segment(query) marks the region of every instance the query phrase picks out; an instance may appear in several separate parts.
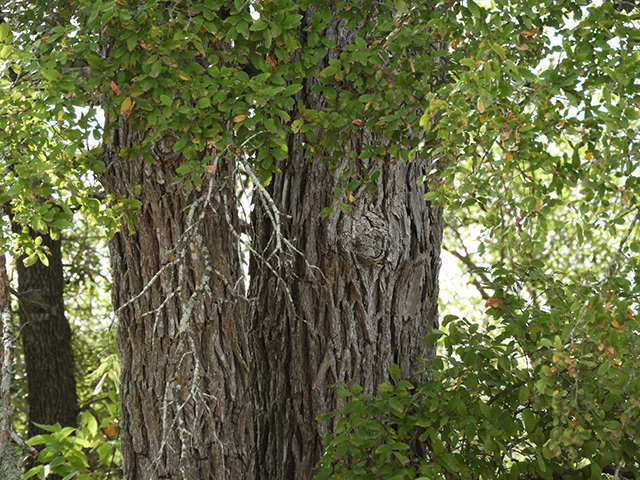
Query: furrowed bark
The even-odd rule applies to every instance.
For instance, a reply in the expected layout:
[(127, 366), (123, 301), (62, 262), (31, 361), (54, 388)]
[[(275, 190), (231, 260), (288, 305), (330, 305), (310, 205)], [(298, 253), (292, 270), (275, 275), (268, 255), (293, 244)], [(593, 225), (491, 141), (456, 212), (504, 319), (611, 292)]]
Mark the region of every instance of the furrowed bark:
[(135, 233), (125, 223), (110, 244), (113, 279), (113, 304), (118, 316), (117, 338), (121, 354), (122, 444), (125, 479), (174, 478), (199, 480), (248, 478), (254, 467), (252, 413), (247, 397), (247, 376), (249, 359), (244, 330), (245, 303), (236, 239), (232, 232), (236, 215), (233, 165), (220, 163), (214, 174), (206, 174), (203, 187), (187, 192), (181, 184), (171, 184), (181, 160), (172, 152), (173, 140), (170, 136), (159, 140), (153, 152), (156, 162), (152, 164), (139, 160), (119, 161), (118, 151), (142, 141), (142, 133), (129, 131), (126, 121), (120, 120), (119, 128), (113, 133), (104, 158), (107, 169), (101, 180), (108, 194), (129, 195), (140, 185), (139, 200), (143, 203), (136, 215)]
[[(277, 231), (266, 202), (254, 193), (256, 251), (251, 266), (251, 297), (256, 296), (251, 342), (256, 359), (256, 410), (265, 413), (257, 421), (258, 479), (311, 479), (324, 450), (324, 437), (332, 425), (316, 421), (316, 416), (329, 413), (338, 406), (335, 385), (360, 384), (366, 393), (374, 393), (379, 384), (388, 380), (387, 368), (393, 363), (399, 364), (403, 377), (409, 378), (422, 368), (421, 359), (431, 355), (423, 343), (424, 336), (437, 326), (438, 275), (442, 234), (442, 212), (423, 199), (428, 187), (417, 180), (432, 168), (431, 162), (420, 160), (410, 163), (391, 158), (379, 165), (360, 164), (370, 170), (380, 169), (376, 194), (357, 193), (351, 204), (353, 210), (345, 215), (337, 209), (324, 219), (318, 217), (321, 208), (333, 204), (331, 194), (340, 174), (352, 161), (346, 156), (332, 174), (327, 165), (309, 160), (307, 140), (301, 133), (289, 136), (289, 157), (280, 167), (282, 173), (274, 176), (269, 192), (280, 214), (281, 231)], [(364, 130), (336, 146), (343, 152), (360, 152), (365, 145), (389, 145), (389, 141)], [(311, 90), (315, 82), (311, 78), (296, 99), (310, 109), (323, 109), (323, 99)], [(326, 31), (339, 47), (350, 43), (354, 34), (334, 19)], [(293, 248), (277, 253), (278, 236), (291, 241)], [(339, 56), (337, 50), (329, 53), (327, 60)], [(314, 15), (310, 8), (305, 15)]]
[(16, 264), (18, 276), (20, 302), (19, 315), (22, 327), (21, 333), (27, 378), (28, 396), (29, 437), (39, 434), (48, 433), (33, 424), (50, 424), (59, 423), (63, 426), (76, 426), (78, 410), (75, 379), (75, 367), (72, 348), (72, 332), (65, 315), (64, 300), (64, 278), (60, 240), (54, 240), (48, 235), (42, 234), (43, 243), (49, 250), (49, 265), (46, 266), (39, 261), (27, 268), (20, 258)]

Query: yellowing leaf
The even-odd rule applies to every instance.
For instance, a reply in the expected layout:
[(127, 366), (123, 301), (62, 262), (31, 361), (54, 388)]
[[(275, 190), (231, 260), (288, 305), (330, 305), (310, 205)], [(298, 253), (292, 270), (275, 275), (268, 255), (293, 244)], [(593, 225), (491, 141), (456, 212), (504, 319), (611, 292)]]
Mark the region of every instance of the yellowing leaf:
[(428, 131), (429, 130), (431, 126), (430, 115), (426, 111), (422, 116), (419, 122), (419, 125), (424, 128)]
[(133, 105), (133, 102), (131, 97), (129, 96), (124, 99), (121, 105), (120, 109), (120, 113), (122, 116), (126, 116), (125, 115)]
[(245, 114), (240, 114), (238, 115), (233, 118), (234, 122), (240, 122), (247, 118)]
[(477, 107), (480, 113), (484, 113), (485, 111), (485, 106), (482, 100), (480, 98), (477, 103)]
[(352, 202), (353, 202), (354, 198), (353, 193), (351, 190), (349, 193), (349, 201)]
[(354, 119), (351, 123), (355, 125), (361, 125), (363, 122), (363, 120), (361, 119)]
[(113, 91), (116, 95), (120, 95), (120, 89), (117, 84), (113, 81), (111, 81), (110, 86)]
[(585, 158), (587, 161), (591, 161), (592, 160), (594, 155), (593, 154), (592, 152), (588, 152), (585, 156)]
[(297, 119), (292, 122), (291, 126), (293, 133), (298, 133), (303, 125), (304, 124), (304, 120), (302, 119)]

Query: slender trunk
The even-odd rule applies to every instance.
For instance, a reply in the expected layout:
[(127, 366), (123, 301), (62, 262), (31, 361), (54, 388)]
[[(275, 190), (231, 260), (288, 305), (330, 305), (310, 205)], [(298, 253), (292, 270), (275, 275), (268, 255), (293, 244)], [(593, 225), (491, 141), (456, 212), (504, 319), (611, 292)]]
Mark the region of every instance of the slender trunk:
[[(388, 380), (387, 368), (393, 363), (397, 363), (406, 379), (421, 369), (420, 359), (430, 355), (423, 343), (424, 336), (437, 325), (438, 276), (442, 233), (442, 211), (423, 200), (428, 187), (417, 180), (431, 169), (430, 162), (419, 160), (409, 163), (390, 157), (383, 164), (359, 163), (360, 172), (380, 170), (375, 193), (356, 192), (351, 213), (342, 213), (337, 209), (326, 218), (319, 218), (320, 209), (335, 202), (331, 198), (333, 187), (339, 185), (338, 176), (354, 163), (348, 156), (349, 151), (359, 153), (367, 146), (390, 146), (390, 141), (363, 128), (360, 133), (335, 143), (335, 151), (347, 152), (333, 172), (324, 163), (309, 161), (308, 142), (302, 133), (289, 136), (289, 158), (279, 166), (283, 173), (275, 176), (269, 190), (281, 217), (282, 227), (278, 233), (260, 198), (256, 193), (254, 220), (257, 254), (251, 260), (251, 297), (256, 296), (251, 342), (256, 368), (256, 409), (264, 413), (257, 421), (258, 478), (272, 480), (311, 479), (324, 449), (324, 437), (331, 425), (316, 421), (316, 416), (330, 412), (338, 406), (335, 384), (350, 386), (357, 382), (369, 393), (374, 393), (379, 384)], [(355, 35), (334, 18), (326, 31), (337, 46), (326, 58), (338, 58), (341, 47), (350, 43)], [(308, 109), (322, 110), (325, 100), (311, 89), (319, 82), (310, 79), (296, 99)], [(293, 244), (289, 264), (281, 254), (270, 258), (279, 233)], [(314, 11), (308, 7), (305, 17), (313, 18)]]
[(21, 333), (27, 380), (28, 400), (28, 436), (47, 433), (35, 425), (59, 423), (63, 426), (76, 426), (78, 410), (71, 329), (65, 315), (64, 300), (64, 279), (60, 241), (52, 239), (49, 235), (41, 234), (44, 246), (48, 247), (50, 254), (48, 267), (39, 261), (26, 268), (21, 258), (17, 262), (17, 266), (20, 300), (19, 315), (22, 327)]
[(0, 258), (0, 327), (2, 331), (2, 336), (0, 344), (0, 478), (8, 480), (20, 480), (20, 464), (14, 446), (12, 418), (11, 393), (11, 386), (13, 378), (13, 345), (14, 337), (8, 279), (6, 268), (6, 260), (4, 254)]
[(247, 479), (254, 467), (252, 455), (253, 430), (250, 404), (247, 400), (248, 356), (243, 324), (245, 308), (241, 266), (234, 234), (236, 210), (233, 166), (223, 164), (205, 178), (203, 186), (189, 192), (180, 184), (171, 184), (181, 160), (172, 153), (174, 139), (170, 136), (160, 139), (153, 150), (156, 163), (152, 164), (140, 160), (120, 161), (117, 154), (121, 148), (130, 147), (142, 141), (142, 133), (129, 131), (126, 121), (120, 120), (119, 128), (111, 134), (112, 142), (105, 146), (104, 160), (107, 165), (102, 181), (108, 194), (129, 195), (139, 186), (141, 207), (136, 216), (135, 232), (125, 223), (110, 244), (113, 279), (113, 304), (118, 316), (117, 337), (121, 355), (122, 445), (125, 479), (144, 480), (151, 478), (210, 479)]

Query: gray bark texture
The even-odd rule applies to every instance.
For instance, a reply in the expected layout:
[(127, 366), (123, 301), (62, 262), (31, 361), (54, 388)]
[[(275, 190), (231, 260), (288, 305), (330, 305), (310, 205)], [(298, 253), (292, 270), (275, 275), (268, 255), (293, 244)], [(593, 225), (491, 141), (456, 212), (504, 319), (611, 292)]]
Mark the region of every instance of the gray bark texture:
[(245, 313), (244, 289), (233, 222), (237, 210), (234, 191), (234, 171), (226, 165), (219, 165), (214, 174), (207, 174), (203, 187), (187, 192), (181, 184), (171, 184), (181, 160), (171, 151), (175, 139), (170, 136), (157, 139), (153, 153), (156, 163), (152, 164), (139, 160), (121, 161), (117, 153), (142, 141), (142, 133), (130, 131), (126, 121), (121, 119), (119, 127), (112, 131), (110, 144), (105, 146), (104, 158), (107, 168), (101, 180), (108, 194), (131, 196), (139, 184), (142, 206), (136, 216), (136, 227), (124, 223), (110, 244), (113, 279), (113, 304), (118, 316), (117, 337), (121, 355), (122, 445), (125, 479), (130, 480), (166, 479), (249, 479), (253, 470), (253, 429), (247, 383), (249, 357), (244, 329)]
[(41, 234), (43, 245), (49, 248), (49, 265), (46, 266), (39, 261), (26, 268), (21, 258), (16, 263), (18, 278), (20, 301), (19, 315), (21, 323), (21, 333), (27, 380), (28, 400), (28, 437), (48, 433), (38, 427), (33, 423), (48, 424), (59, 423), (63, 426), (76, 426), (78, 410), (75, 379), (75, 367), (72, 348), (72, 332), (65, 315), (64, 298), (64, 277), (60, 241), (52, 239), (49, 235)]
[[(381, 165), (361, 164), (360, 168), (381, 171), (374, 195), (360, 190), (353, 200), (351, 213), (343, 214), (337, 208), (327, 218), (319, 218), (320, 209), (335, 202), (331, 198), (333, 187), (338, 186), (338, 177), (350, 163), (348, 152), (361, 152), (366, 145), (390, 145), (388, 141), (364, 129), (361, 133), (336, 143), (336, 148), (346, 153), (341, 165), (332, 173), (326, 164), (311, 161), (305, 146), (309, 142), (301, 133), (289, 136), (289, 158), (279, 166), (283, 173), (275, 175), (269, 191), (281, 215), (282, 231), (276, 230), (258, 193), (254, 193), (254, 229), (257, 255), (252, 258), (250, 297), (255, 297), (251, 341), (256, 370), (254, 391), (257, 416), (258, 478), (266, 480), (311, 479), (324, 450), (324, 437), (332, 425), (316, 421), (317, 416), (331, 412), (338, 406), (336, 384), (348, 387), (358, 382), (366, 393), (374, 393), (379, 384), (389, 380), (387, 368), (393, 363), (398, 364), (405, 379), (424, 368), (419, 360), (433, 353), (426, 349), (422, 338), (438, 325), (438, 277), (443, 224), (441, 210), (423, 199), (428, 187), (418, 183), (418, 177), (433, 168), (430, 162), (417, 160), (411, 163), (389, 158)], [(356, 32), (346, 30), (335, 18), (326, 32), (337, 45), (324, 61), (339, 57), (340, 47), (351, 43)], [(298, 94), (297, 100), (310, 109), (322, 109), (324, 99), (311, 90), (315, 83), (311, 79)], [(273, 255), (278, 234), (290, 240), (294, 248), (281, 255)], [(315, 12), (308, 7), (300, 31)]]

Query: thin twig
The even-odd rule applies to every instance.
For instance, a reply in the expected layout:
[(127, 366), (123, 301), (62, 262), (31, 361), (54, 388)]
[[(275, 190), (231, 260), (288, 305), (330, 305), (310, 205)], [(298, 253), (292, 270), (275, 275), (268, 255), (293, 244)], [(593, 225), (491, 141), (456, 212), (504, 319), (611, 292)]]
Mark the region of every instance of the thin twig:
[(618, 262), (622, 253), (623, 248), (630, 236), (636, 224), (640, 219), (640, 207), (638, 207), (636, 215), (632, 221), (630, 226), (625, 235), (622, 239), (619, 247), (614, 258), (611, 263), (609, 267), (609, 273), (611, 277), (616, 273), (618, 266)]

